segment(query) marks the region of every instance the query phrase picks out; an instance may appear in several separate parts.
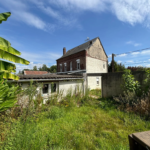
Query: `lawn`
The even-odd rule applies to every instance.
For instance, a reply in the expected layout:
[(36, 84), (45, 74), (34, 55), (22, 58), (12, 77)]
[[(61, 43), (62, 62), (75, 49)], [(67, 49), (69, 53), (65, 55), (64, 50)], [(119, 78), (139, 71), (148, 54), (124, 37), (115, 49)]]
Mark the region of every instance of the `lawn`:
[(11, 124), (11, 128), (7, 130), (7, 135), (0, 144), (2, 149), (23, 150), (72, 150), (110, 150), (129, 150), (128, 135), (132, 133), (150, 130), (150, 121), (147, 121), (133, 114), (130, 114), (117, 110), (117, 107), (112, 100), (105, 99), (96, 99), (90, 98), (88, 101), (84, 101), (79, 107), (68, 104), (66, 105), (55, 105), (48, 107), (44, 106), (42, 111), (38, 114), (32, 115), (24, 122), (21, 121), (21, 118), (17, 120), (13, 120)]

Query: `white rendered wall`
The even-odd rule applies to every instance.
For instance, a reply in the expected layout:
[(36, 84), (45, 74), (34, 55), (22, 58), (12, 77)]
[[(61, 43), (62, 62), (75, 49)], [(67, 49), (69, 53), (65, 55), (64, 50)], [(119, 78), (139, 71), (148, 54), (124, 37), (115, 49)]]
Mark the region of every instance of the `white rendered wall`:
[(77, 89), (82, 90), (83, 90), (83, 88), (82, 81), (77, 81), (73, 80), (75, 81), (59, 81), (59, 93), (61, 93), (62, 92), (64, 97), (65, 96), (66, 96), (68, 92), (72, 91), (72, 95)]
[[(89, 73), (107, 73), (107, 62), (105, 61), (100, 60), (95, 58), (87, 57), (86, 58), (86, 72)], [(105, 64), (105, 68), (104, 69), (103, 64)]]
[[(88, 83), (88, 87), (90, 90), (95, 89), (101, 89), (101, 76), (95, 76), (93, 77), (89, 76), (88, 78), (87, 76)], [(96, 83), (97, 79), (98, 77), (99, 79), (99, 83), (97, 86), (97, 81)]]

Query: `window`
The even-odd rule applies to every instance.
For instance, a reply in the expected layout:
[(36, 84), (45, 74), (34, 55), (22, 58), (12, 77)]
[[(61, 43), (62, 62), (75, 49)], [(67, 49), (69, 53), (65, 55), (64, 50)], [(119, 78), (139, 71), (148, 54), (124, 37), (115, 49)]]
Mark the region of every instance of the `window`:
[(70, 71), (72, 71), (72, 62), (70, 62)]
[(51, 93), (57, 92), (56, 91), (56, 83), (52, 83), (51, 86)]
[(68, 71), (67, 70), (67, 63), (64, 63), (64, 72)]
[(48, 92), (48, 84), (44, 84), (43, 87), (43, 94), (47, 94)]
[(99, 85), (99, 77), (97, 77), (96, 80), (96, 84)]
[(62, 64), (60, 64), (60, 72), (62, 72)]
[(105, 69), (105, 63), (103, 63), (103, 69)]
[(77, 64), (77, 70), (80, 70), (80, 59), (76, 60)]

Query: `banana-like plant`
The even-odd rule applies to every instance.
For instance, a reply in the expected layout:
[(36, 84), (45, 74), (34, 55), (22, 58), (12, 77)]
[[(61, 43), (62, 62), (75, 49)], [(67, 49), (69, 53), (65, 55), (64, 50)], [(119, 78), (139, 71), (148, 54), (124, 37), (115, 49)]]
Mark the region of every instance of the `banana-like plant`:
[[(20, 52), (12, 47), (11, 48), (11, 43), (5, 39), (1, 37), (0, 38), (0, 74), (3, 74), (3, 78), (8, 79), (18, 80), (19, 78), (19, 77), (11, 73), (11, 72), (15, 72), (16, 67), (15, 64), (13, 64), (9, 62), (6, 62), (9, 61), (13, 61), (11, 62), (18, 63), (28, 65), (30, 62), (18, 56), (22, 55), (21, 54)], [(2, 21), (6, 21), (7, 19), (11, 14), (10, 12), (5, 12), (7, 13), (0, 13), (0, 23), (1, 25)], [(6, 61), (5, 61), (1, 59), (5, 59)]]
[[(11, 46), (10, 42), (5, 39), (1, 37), (0, 38), (0, 113), (10, 108), (14, 107), (17, 101), (17, 95), (19, 90), (19, 86), (14, 86), (10, 87), (5, 79), (10, 79), (17, 80), (20, 78), (14, 74), (12, 74), (12, 72), (16, 72), (16, 68), (15, 64), (12, 63), (11, 62), (25, 64), (28, 65), (29, 63), (30, 62), (20, 57), (21, 53), (12, 47)], [(8, 12), (6, 13), (0, 13), (0, 23), (1, 25), (2, 21), (6, 21), (7, 19), (11, 14), (12, 13)], [(10, 62), (8, 61), (12, 61)], [(4, 61), (5, 60), (7, 61)]]
[(0, 78), (0, 113), (7, 110), (8, 109), (14, 107), (14, 105), (15, 105), (17, 101), (17, 96), (15, 96), (21, 92), (21, 90), (19, 88), (19, 86), (15, 86), (9, 87), (8, 82), (7, 84), (7, 80), (1, 78), (3, 77), (0, 77)]

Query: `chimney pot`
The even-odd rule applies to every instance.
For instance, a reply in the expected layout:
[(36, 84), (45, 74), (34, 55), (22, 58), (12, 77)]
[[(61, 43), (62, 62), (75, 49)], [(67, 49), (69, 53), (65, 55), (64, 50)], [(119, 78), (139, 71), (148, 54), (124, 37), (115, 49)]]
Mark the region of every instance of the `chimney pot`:
[(63, 51), (63, 55), (67, 54), (66, 53), (66, 48), (64, 46)]

